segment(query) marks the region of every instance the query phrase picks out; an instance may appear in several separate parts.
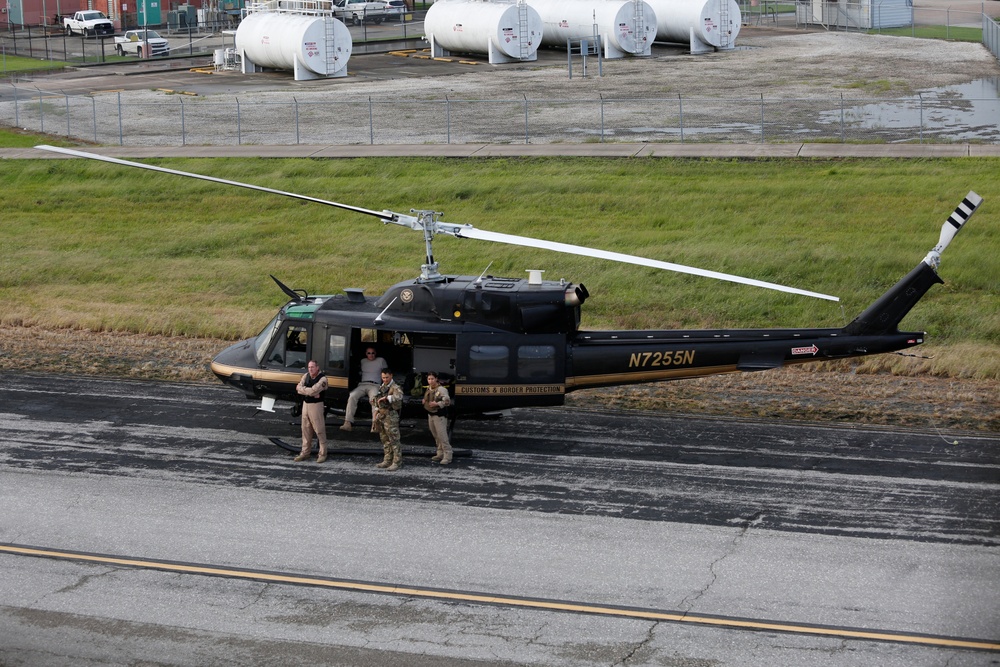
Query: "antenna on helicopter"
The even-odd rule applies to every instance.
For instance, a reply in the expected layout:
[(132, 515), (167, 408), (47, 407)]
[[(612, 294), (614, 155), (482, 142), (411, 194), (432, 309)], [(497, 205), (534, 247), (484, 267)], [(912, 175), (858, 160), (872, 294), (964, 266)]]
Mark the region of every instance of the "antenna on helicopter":
[(491, 261), (484, 270), (477, 278), (474, 283), (477, 287), (481, 286), (483, 278), (492, 265), (493, 261)]
[(380, 324), (384, 322), (383, 317), (385, 313), (393, 304), (397, 299), (397, 297), (393, 297), (389, 304), (387, 304), (385, 308), (374, 318), (373, 323)]
[[(834, 301), (839, 301), (838, 297), (753, 279), (625, 254), (580, 246), (476, 229), (471, 224), (454, 224), (440, 221), (441, 213), (428, 210), (410, 209), (411, 216), (387, 210), (378, 211), (284, 191), (136, 162), (70, 149), (39, 144), (38, 149), (71, 156), (103, 161), (116, 164), (194, 178), (298, 199), (376, 217), (386, 224), (395, 224), (423, 232), (426, 249), (426, 262), (422, 266), (419, 282), (440, 282), (446, 279), (438, 272), (438, 264), (433, 260), (432, 239), (435, 234), (446, 234), (460, 238), (477, 239), (633, 264), (765, 288), (778, 291)], [(942, 233), (942, 240), (946, 246), (947, 242)]]
[(976, 192), (970, 191), (942, 226), (938, 244), (930, 251), (924, 259), (924, 263), (936, 270), (940, 265), (940, 255), (975, 212), (984, 200)]

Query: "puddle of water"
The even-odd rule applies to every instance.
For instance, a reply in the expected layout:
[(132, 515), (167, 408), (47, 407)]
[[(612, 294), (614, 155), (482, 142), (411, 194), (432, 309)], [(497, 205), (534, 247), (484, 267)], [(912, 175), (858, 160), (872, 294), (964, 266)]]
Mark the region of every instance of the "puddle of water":
[[(1000, 143), (1000, 77), (988, 77), (966, 83), (921, 91), (910, 101), (875, 102), (847, 108), (843, 112), (845, 125), (852, 129), (893, 130), (911, 130), (915, 137), (922, 128), (923, 134), (958, 141), (976, 140)], [(840, 123), (841, 111), (837, 109), (821, 113), (819, 118), (826, 123)]]

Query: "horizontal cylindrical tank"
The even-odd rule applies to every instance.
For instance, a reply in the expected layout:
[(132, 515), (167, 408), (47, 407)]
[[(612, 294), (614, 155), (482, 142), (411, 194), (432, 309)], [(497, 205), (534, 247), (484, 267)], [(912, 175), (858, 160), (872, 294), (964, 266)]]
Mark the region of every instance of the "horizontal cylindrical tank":
[[(235, 41), (237, 49), (259, 66), (276, 69), (297, 69), (297, 65), (322, 76), (331, 76), (346, 67), (352, 48), (352, 39), (349, 29), (337, 19), (306, 15), (261, 12), (249, 14), (241, 22), (236, 32)], [(328, 39), (327, 22), (331, 23), (330, 34), (333, 39)]]
[[(520, 6), (515, 3), (493, 2), (478, 0), (438, 0), (428, 9), (424, 21), (425, 34), (444, 49), (457, 52), (476, 53), (487, 53), (490, 46), (509, 58), (527, 60), (535, 58), (542, 34), (542, 24), (537, 12), (529, 6)], [(523, 22), (520, 14), (523, 10)]]
[(692, 30), (695, 39), (707, 45), (721, 49), (732, 49), (741, 25), (741, 14), (737, 0), (645, 0), (652, 5), (657, 17), (657, 40), (687, 44), (691, 40)]
[(595, 33), (610, 41), (610, 46), (625, 54), (648, 54), (656, 33), (657, 25), (657, 11), (645, 0), (528, 0), (530, 5), (538, 11), (543, 23), (543, 45), (565, 46), (568, 40), (575, 41), (592, 37)]

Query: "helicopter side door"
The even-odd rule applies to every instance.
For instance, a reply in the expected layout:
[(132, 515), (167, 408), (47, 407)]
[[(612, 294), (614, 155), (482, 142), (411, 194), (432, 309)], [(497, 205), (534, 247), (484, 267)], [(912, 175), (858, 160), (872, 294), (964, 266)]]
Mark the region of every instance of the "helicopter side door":
[(457, 374), (455, 385), (456, 407), (463, 412), (487, 412), (517, 407), (563, 405), (565, 391), (565, 367), (566, 361), (565, 336), (560, 334), (513, 335), (499, 334), (463, 334), (458, 337)]
[(314, 351), (315, 357), (328, 379), (329, 387), (332, 392), (328, 393), (327, 401), (346, 401), (349, 377), (348, 376), (348, 344), (350, 332), (349, 328), (317, 324), (315, 328), (315, 334), (317, 345)]

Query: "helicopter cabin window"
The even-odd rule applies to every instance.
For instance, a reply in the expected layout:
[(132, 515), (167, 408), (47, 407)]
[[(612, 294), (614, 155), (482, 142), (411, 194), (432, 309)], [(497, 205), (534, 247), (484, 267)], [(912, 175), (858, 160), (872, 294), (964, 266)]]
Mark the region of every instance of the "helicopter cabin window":
[(276, 342), (268, 361), (272, 363), (280, 364), (287, 368), (305, 368), (307, 360), (307, 351), (308, 333), (306, 328), (302, 326), (289, 326)]
[(469, 360), (470, 376), (479, 379), (499, 379), (506, 378), (508, 374), (509, 349), (505, 346), (499, 345), (473, 345), (470, 349)]
[(334, 370), (342, 370), (346, 368), (346, 356), (347, 340), (345, 336), (331, 334), (328, 338), (326, 368)]
[(554, 377), (556, 369), (556, 348), (551, 345), (531, 345), (518, 347), (517, 370), (518, 378), (524, 380), (542, 380)]

